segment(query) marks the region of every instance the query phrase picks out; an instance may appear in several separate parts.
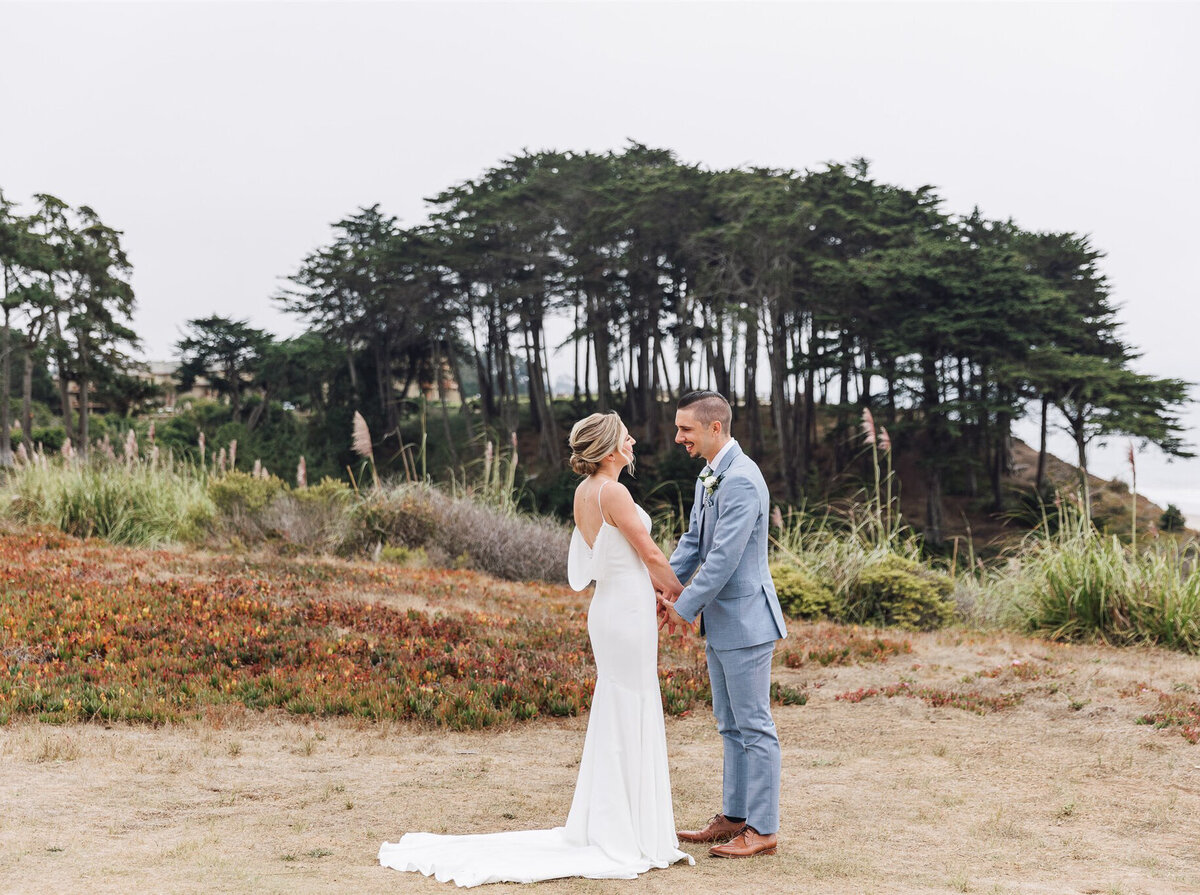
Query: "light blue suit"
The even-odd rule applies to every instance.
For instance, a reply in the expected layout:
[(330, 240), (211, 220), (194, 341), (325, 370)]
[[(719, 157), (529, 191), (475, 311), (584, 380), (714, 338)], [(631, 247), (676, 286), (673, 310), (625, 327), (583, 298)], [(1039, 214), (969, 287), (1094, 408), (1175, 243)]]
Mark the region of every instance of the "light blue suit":
[(743, 818), (762, 835), (777, 833), (779, 823), (780, 749), (770, 708), (770, 674), (775, 641), (786, 636), (786, 627), (767, 564), (769, 493), (758, 466), (733, 442), (715, 471), (720, 482), (710, 497), (698, 481), (688, 529), (669, 560), (673, 569), (686, 586), (674, 606), (681, 616), (691, 622), (700, 614), (713, 695), (713, 709), (724, 746), (723, 815)]

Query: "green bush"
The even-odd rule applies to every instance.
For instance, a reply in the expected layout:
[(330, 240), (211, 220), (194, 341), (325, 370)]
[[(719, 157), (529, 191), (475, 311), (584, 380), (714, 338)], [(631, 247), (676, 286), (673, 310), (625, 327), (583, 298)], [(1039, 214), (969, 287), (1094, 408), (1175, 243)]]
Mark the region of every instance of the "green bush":
[(956, 614), (954, 604), (949, 598), (954, 588), (950, 578), (915, 561), (894, 554), (863, 568), (849, 590), (848, 613), (853, 620), (893, 625), (910, 630), (932, 630), (948, 624)]
[(421, 486), (401, 486), (390, 490), (376, 489), (366, 494), (354, 510), (354, 533), (348, 547), (362, 549), (372, 549), (378, 544), (415, 548), (428, 545), (436, 524), (431, 502), (440, 497), (432, 489)]
[(785, 562), (774, 562), (769, 567), (782, 610), (791, 617), (809, 619), (826, 617), (838, 619), (845, 608), (829, 586), (819, 581), (806, 570), (794, 564)]
[[(66, 439), (66, 433), (61, 425), (42, 427), (34, 425), (31, 431), (30, 443), (25, 446), (27, 451), (35, 450), (40, 445), (45, 452), (50, 453), (60, 451)], [(23, 440), (22, 432), (18, 429), (13, 431), (11, 437), (14, 450)]]
[(231, 516), (247, 515), (252, 516), (260, 512), (277, 497), (285, 492), (287, 486), (283, 481), (273, 476), (262, 478), (238, 471), (231, 471), (221, 477), (210, 481), (208, 489), (209, 495), (218, 511), (224, 515)]
[(318, 484), (302, 489), (296, 489), (291, 493), (295, 498), (304, 503), (336, 505), (348, 507), (353, 503), (354, 493), (347, 482), (325, 476)]

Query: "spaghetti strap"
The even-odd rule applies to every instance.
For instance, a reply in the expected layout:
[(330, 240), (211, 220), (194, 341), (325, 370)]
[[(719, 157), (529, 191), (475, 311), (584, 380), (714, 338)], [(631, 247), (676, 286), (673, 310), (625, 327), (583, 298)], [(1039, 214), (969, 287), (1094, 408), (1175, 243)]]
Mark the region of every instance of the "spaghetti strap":
[(601, 499), (601, 495), (604, 487), (610, 482), (604, 480), (599, 487), (597, 493), (597, 503), (601, 513), (602, 523), (603, 524), (607, 522), (603, 509)]

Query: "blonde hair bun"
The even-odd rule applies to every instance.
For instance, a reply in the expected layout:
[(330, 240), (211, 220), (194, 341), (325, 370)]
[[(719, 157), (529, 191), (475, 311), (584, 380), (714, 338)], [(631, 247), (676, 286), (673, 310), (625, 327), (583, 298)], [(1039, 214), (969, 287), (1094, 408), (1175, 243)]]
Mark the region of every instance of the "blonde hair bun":
[(568, 440), (572, 452), (569, 461), (572, 470), (581, 476), (590, 476), (598, 470), (602, 461), (608, 456), (621, 448), (623, 426), (619, 416), (615, 411), (606, 413), (594, 413), (577, 422), (572, 428)]

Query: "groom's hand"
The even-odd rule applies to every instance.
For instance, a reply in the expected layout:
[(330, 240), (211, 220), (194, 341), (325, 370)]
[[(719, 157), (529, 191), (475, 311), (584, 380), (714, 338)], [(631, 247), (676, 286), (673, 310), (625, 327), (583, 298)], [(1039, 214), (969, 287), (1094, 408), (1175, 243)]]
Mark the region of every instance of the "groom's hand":
[(670, 634), (674, 634), (677, 628), (683, 631), (689, 630), (692, 626), (675, 609), (673, 603), (664, 603), (663, 608), (664, 621), (660, 626), (660, 631), (664, 624), (668, 629)]
[(669, 634), (674, 635), (677, 629), (686, 630), (692, 626), (674, 609), (674, 599), (662, 592), (657, 592), (658, 602), (657, 609), (660, 617), (659, 630), (667, 628)]

